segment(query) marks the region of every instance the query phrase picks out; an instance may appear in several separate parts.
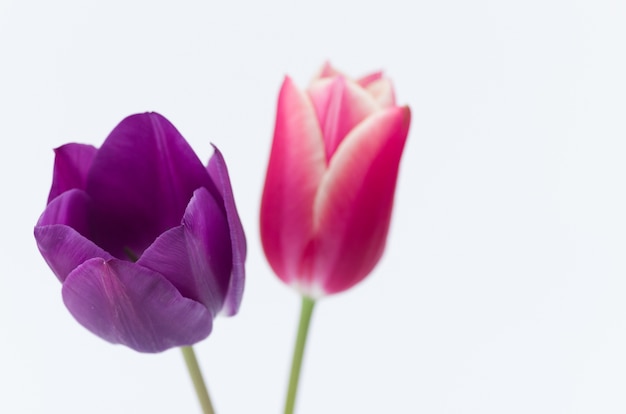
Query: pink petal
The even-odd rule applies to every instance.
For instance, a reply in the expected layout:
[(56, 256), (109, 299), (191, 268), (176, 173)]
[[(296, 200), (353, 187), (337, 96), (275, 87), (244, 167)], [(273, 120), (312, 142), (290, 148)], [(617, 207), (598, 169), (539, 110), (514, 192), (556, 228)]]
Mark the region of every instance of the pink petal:
[(287, 77), (282, 86), (279, 98), (275, 131), (261, 206), (260, 223), (261, 237), (266, 255), (271, 266), (280, 278), (288, 282), (300, 274), (299, 264), (301, 256), (313, 233), (312, 213), (313, 203), (318, 186), (326, 167), (323, 139), (313, 107), (307, 95), (296, 88), (291, 79)]
[(212, 329), (212, 315), (203, 305), (190, 299), (182, 297), (175, 287), (160, 274), (133, 263), (117, 260), (91, 259), (80, 266), (68, 276), (63, 286), (63, 297), (65, 304), (76, 320), (93, 333), (110, 342), (122, 344), (140, 352), (159, 352), (174, 347), (191, 345), (207, 337)]
[(53, 177), (53, 181), (48, 199), (48, 204), (53, 199), (62, 193), (71, 189), (77, 189), (86, 190), (86, 185), (87, 175), (97, 151), (95, 147), (89, 145), (70, 143), (55, 149), (55, 159)]
[(317, 75), (314, 76), (313, 81), (319, 80), (325, 78), (330, 78), (338, 76), (344, 76), (343, 73), (334, 68), (330, 63), (331, 62), (326, 61), (322, 66), (317, 74)]
[(331, 159), (334, 153), (345, 137), (354, 127), (378, 109), (376, 102), (365, 90), (353, 82), (341, 77), (331, 79), (324, 79), (312, 84), (308, 91), (316, 111), (317, 117), (323, 133), (327, 160)]
[(395, 94), (391, 80), (387, 78), (381, 78), (371, 82), (365, 87), (367, 91), (373, 98), (378, 104), (380, 108), (385, 108), (395, 106)]
[(362, 77), (357, 80), (357, 83), (361, 86), (365, 88), (372, 83), (379, 80), (383, 77), (383, 71), (379, 71)]
[(321, 183), (319, 193), (315, 203), (315, 214), (318, 233), (308, 260), (312, 262), (311, 271), (324, 293), (334, 293), (347, 289), (361, 280), (371, 271), (382, 255), (390, 220), (399, 163), (407, 136), (410, 119), (409, 107), (389, 109), (373, 115), (351, 132), (333, 158), (328, 171)]

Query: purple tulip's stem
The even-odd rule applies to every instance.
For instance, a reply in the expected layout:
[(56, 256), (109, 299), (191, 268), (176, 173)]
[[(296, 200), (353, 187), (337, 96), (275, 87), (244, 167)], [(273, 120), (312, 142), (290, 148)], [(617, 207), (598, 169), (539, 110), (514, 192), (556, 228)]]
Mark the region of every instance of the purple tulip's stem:
[[(215, 414), (208, 392), (206, 385), (196, 358), (194, 350), (192, 346), (183, 346), (181, 349), (185, 362), (191, 378), (200, 404), (203, 412), (203, 414)], [(124, 247), (125, 252), (130, 261), (135, 262), (140, 258), (128, 247)]]
[(184, 358), (187, 367), (191, 378), (203, 412), (205, 414), (214, 414), (214, 410), (201, 372), (192, 346), (181, 347)]
[(294, 410), (300, 374), (305, 347), (311, 318), (315, 303), (313, 299), (303, 296), (300, 318), (295, 347), (293, 357), (290, 377), (287, 395), (284, 414), (293, 414)]

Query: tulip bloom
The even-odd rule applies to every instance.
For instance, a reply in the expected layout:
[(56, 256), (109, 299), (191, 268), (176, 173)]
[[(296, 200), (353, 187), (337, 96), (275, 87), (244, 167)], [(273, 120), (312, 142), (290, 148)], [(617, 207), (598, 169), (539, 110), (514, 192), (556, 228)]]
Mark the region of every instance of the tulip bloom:
[(191, 345), (207, 337), (211, 331), (214, 317), (221, 313), (231, 316), (237, 312), (243, 292), (246, 249), (245, 238), (235, 205), (225, 162), (217, 149), (205, 168), (186, 141), (168, 120), (155, 112), (127, 117), (112, 131), (100, 149), (88, 145), (68, 144), (56, 149), (53, 181), (46, 208), (35, 227), (35, 237), (41, 254), (61, 282), (64, 303), (76, 320), (93, 333), (110, 342), (123, 344), (140, 352), (159, 352), (172, 347)]
[(354, 81), (342, 75), (327, 64), (304, 92), (298, 89), (289, 77), (285, 79), (279, 96), (274, 137), (262, 200), (260, 225), (262, 241), (268, 261), (280, 279), (299, 290), (305, 296), (316, 298), (348, 289), (366, 277), (374, 267), (382, 255), (389, 226), (399, 165), (410, 123), (410, 109), (406, 106), (396, 106), (392, 83), (379, 72)]

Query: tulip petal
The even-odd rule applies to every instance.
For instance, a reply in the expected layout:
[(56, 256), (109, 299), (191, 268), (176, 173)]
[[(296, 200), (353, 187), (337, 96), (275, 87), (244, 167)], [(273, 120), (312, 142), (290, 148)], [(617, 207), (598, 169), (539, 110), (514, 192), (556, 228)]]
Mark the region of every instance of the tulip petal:
[(198, 289), (206, 306), (216, 314), (221, 310), (230, 284), (233, 263), (231, 245), (226, 242), (230, 236), (229, 226), (225, 216), (219, 205), (206, 189), (200, 188), (195, 192), (183, 218), (183, 226), (185, 230), (185, 238), (192, 270), (197, 283)]
[(54, 198), (47, 206), (38, 221), (37, 226), (43, 226), (57, 224), (61, 224), (69, 226), (85, 236), (89, 236), (89, 209), (91, 202), (87, 193), (79, 189), (72, 189), (63, 193), (58, 197)]
[(77, 267), (89, 259), (97, 258), (109, 259), (113, 257), (70, 227), (62, 225), (35, 226), (34, 234), (39, 250), (49, 266), (61, 282), (64, 282), (68, 275)]
[(362, 88), (355, 83), (342, 77), (338, 77), (331, 79), (324, 79), (312, 84), (308, 91), (316, 111), (323, 134), (327, 160), (331, 159), (334, 153), (345, 137), (354, 127), (379, 108), (375, 100)]
[(38, 247), (42, 255), (59, 280), (63, 282), (69, 273), (86, 260), (96, 257), (107, 259), (112, 258), (109, 254), (88, 239), (88, 213), (90, 201), (88, 195), (83, 191), (75, 189), (68, 191), (53, 199), (40, 218), (35, 228), (34, 233)]
[(287, 77), (284, 82), (279, 97), (275, 132), (261, 205), (260, 228), (264, 249), (269, 262), (277, 275), (287, 283), (300, 273), (300, 258), (313, 233), (313, 203), (318, 186), (326, 167), (323, 138), (312, 104), (308, 97), (296, 87), (291, 79)]
[(409, 127), (410, 112), (408, 107), (395, 107), (377, 113), (355, 128), (345, 140), (343, 146), (337, 151), (321, 184), (315, 204), (315, 214), (318, 233), (312, 248), (308, 251), (309, 257), (304, 259), (313, 263), (311, 273), (316, 278), (319, 285), (311, 288), (317, 288), (328, 294), (345, 290), (362, 280), (373, 268), (382, 254), (389, 225), (399, 164)]
[(194, 273), (191, 267), (185, 239), (185, 231), (182, 225), (180, 225), (167, 231), (159, 236), (144, 252), (140, 258), (135, 262), (139, 265), (159, 273), (175, 286), (182, 296), (203, 303), (202, 297), (197, 288), (197, 284)]
[(219, 204), (205, 188), (197, 189), (184, 215), (183, 224), (164, 233), (144, 252), (137, 264), (158, 272), (171, 282), (183, 296), (204, 304), (216, 316), (222, 309), (231, 276), (232, 259), (231, 246), (227, 243), (229, 232), (227, 221)]
[(210, 161), (207, 169), (212, 179), (221, 195), (224, 205), (230, 235), (232, 254), (232, 273), (228, 287), (223, 310), (225, 315), (230, 316), (236, 314), (239, 308), (243, 294), (245, 278), (245, 262), (247, 251), (245, 235), (237, 210), (226, 164), (220, 151), (214, 146), (215, 151)]
[(360, 78), (356, 81), (359, 85), (365, 88), (372, 83), (377, 81), (383, 78), (383, 73), (382, 71), (378, 71), (367, 75)]
[(381, 79), (374, 80), (370, 82), (364, 86), (365, 88), (370, 94), (378, 104), (380, 108), (385, 108), (395, 106), (395, 94), (391, 80), (384, 78), (379, 78)]
[(344, 76), (342, 72), (339, 71), (330, 64), (330, 62), (326, 61), (322, 66), (317, 74), (317, 75), (314, 76), (313, 81), (314, 81), (325, 78), (330, 78), (338, 76)]
[(48, 199), (48, 203), (57, 196), (64, 192), (74, 188), (84, 190), (86, 189), (87, 174), (97, 152), (96, 148), (90, 145), (71, 143), (55, 149), (55, 158), (52, 184)]
[(190, 299), (182, 297), (175, 287), (160, 274), (134, 263), (113, 259), (109, 261), (95, 258), (86, 262), (70, 274), (64, 283), (62, 292), (65, 304), (76, 320), (93, 333), (110, 342), (122, 344), (140, 352), (159, 352), (174, 347), (191, 345), (207, 337), (212, 329), (212, 315), (203, 305)]
[(163, 232), (178, 225), (194, 190), (201, 187), (209, 188), (213, 185), (201, 162), (181, 135), (169, 121), (157, 113), (145, 113), (127, 117), (113, 130), (96, 155), (87, 179), (87, 191), (93, 200), (96, 211), (91, 223), (93, 240), (116, 257), (125, 259), (128, 248), (138, 256)]

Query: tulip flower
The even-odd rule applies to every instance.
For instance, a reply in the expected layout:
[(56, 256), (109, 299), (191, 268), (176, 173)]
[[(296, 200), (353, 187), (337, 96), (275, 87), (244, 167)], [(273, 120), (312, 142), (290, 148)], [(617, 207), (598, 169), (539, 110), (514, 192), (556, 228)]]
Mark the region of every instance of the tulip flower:
[(260, 222), (261, 237), (267, 259), (278, 277), (303, 295), (300, 323), (293, 360), (285, 413), (293, 412), (301, 362), (315, 299), (347, 290), (365, 278), (372, 270), (382, 256), (389, 227), (399, 165), (410, 123), (410, 109), (406, 106), (397, 106), (391, 81), (378, 72), (353, 81), (326, 64), (304, 92), (288, 76), (284, 81), (279, 96), (274, 136), (262, 199)]
[(378, 72), (355, 81), (343, 76), (327, 64), (304, 92), (298, 89), (290, 78), (285, 79), (279, 97), (275, 130), (261, 207), (261, 236), (267, 259), (278, 277), (307, 296), (315, 298), (344, 291), (355, 285), (369, 274), (382, 255), (389, 226), (398, 169), (410, 122), (410, 108), (396, 106), (392, 83)]
[(211, 331), (213, 320), (218, 314), (233, 315), (238, 311), (243, 292), (246, 245), (245, 238), (235, 205), (225, 162), (217, 148), (206, 168), (202, 164), (184, 138), (167, 119), (155, 112), (128, 116), (110, 134), (101, 147), (71, 143), (56, 149), (53, 179), (47, 206), (35, 228), (35, 237), (41, 254), (62, 284), (62, 294), (65, 305), (78, 322), (98, 336), (112, 343), (122, 344), (141, 352), (159, 352), (169, 348), (189, 346), (207, 337)]

